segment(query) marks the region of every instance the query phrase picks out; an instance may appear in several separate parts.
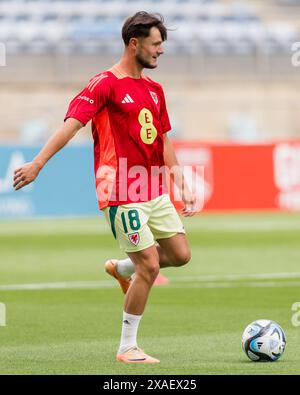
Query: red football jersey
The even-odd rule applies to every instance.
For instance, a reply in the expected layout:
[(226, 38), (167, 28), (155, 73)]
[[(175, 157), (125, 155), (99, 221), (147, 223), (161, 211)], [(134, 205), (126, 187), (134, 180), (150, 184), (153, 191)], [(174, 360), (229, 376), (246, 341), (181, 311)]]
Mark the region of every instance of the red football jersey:
[(70, 103), (65, 119), (72, 117), (85, 124), (92, 119), (92, 132), (94, 140), (94, 166), (98, 201), (100, 209), (110, 206), (151, 200), (167, 191), (164, 181), (164, 160), (163, 153), (164, 149), (163, 134), (171, 129), (163, 89), (160, 85), (144, 75), (137, 79), (128, 76), (124, 77), (112, 68), (92, 78), (89, 83)]

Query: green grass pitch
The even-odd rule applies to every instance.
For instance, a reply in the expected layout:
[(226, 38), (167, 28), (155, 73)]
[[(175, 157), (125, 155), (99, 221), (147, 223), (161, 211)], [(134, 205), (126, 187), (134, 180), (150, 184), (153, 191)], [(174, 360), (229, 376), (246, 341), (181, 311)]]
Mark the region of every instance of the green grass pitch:
[[(165, 269), (162, 273), (170, 279), (170, 284), (153, 288), (139, 331), (139, 344), (145, 351), (162, 361), (159, 365), (138, 366), (121, 364), (114, 360), (120, 337), (123, 296), (117, 284), (103, 272), (103, 262), (110, 257), (123, 257), (103, 218), (46, 220), (17, 222), (11, 221), (0, 222), (0, 302), (6, 305), (6, 326), (0, 326), (0, 374), (215, 374), (300, 374), (300, 326), (292, 326), (292, 304), (300, 301), (300, 216), (289, 214), (246, 214), (204, 214), (184, 221), (192, 249), (192, 260), (186, 267)], [(287, 337), (286, 351), (281, 359), (272, 363), (254, 363), (247, 359), (241, 348), (241, 334), (248, 323), (261, 318), (276, 320), (283, 328)]]

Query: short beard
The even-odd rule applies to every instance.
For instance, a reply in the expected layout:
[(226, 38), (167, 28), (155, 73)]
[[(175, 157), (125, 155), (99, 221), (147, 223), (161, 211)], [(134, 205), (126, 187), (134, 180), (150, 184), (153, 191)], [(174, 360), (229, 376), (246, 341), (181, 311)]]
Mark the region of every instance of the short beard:
[(137, 54), (136, 55), (136, 59), (139, 64), (144, 68), (151, 69), (153, 69), (157, 67), (156, 65), (153, 65), (145, 60), (141, 55)]

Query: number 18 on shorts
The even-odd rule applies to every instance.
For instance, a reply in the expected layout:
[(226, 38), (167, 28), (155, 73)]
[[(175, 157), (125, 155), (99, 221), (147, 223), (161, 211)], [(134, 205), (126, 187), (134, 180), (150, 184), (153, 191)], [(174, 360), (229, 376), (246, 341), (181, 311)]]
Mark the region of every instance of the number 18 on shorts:
[(111, 227), (112, 232), (114, 236), (118, 241), (121, 249), (125, 252), (133, 252), (145, 249), (155, 244), (155, 240), (171, 237), (178, 233), (185, 233), (183, 225), (168, 195), (164, 194), (148, 202), (132, 203), (116, 206), (111, 206), (104, 209), (105, 216)]

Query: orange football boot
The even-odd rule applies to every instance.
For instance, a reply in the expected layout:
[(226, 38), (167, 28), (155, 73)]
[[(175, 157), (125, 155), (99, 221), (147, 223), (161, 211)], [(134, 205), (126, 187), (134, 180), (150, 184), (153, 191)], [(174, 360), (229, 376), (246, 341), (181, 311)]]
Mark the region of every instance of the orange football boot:
[(118, 354), (116, 358), (117, 361), (126, 363), (130, 364), (152, 364), (159, 363), (160, 361), (146, 354), (143, 350), (138, 347), (134, 347), (121, 354)]
[(116, 263), (119, 261), (116, 259), (111, 259), (105, 262), (105, 269), (107, 273), (116, 279), (119, 283), (121, 287), (124, 294), (126, 294), (127, 291), (130, 285), (132, 280), (131, 277), (127, 278), (124, 277), (119, 274), (116, 269)]

